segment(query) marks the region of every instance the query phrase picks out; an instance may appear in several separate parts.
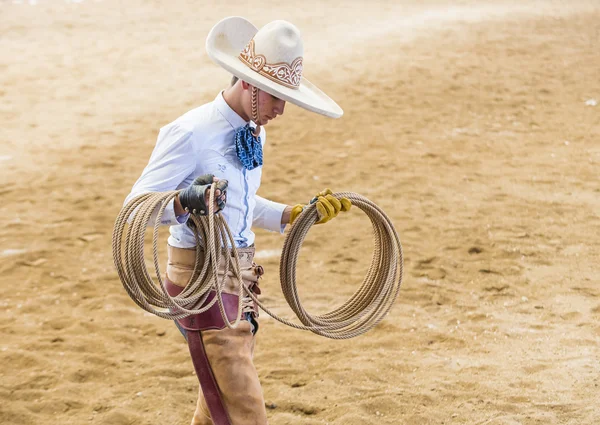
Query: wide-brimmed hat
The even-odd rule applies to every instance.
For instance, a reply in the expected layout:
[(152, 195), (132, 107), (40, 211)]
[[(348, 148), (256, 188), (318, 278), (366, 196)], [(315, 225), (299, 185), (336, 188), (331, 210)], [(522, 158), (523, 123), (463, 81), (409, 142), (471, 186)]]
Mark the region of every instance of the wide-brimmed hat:
[(206, 47), (209, 57), (219, 65), (240, 79), (274, 96), (311, 111), (334, 118), (342, 117), (343, 111), (333, 100), (302, 76), (303, 66), (303, 44), (300, 32), (293, 24), (282, 20), (273, 21), (259, 30), (247, 20), (241, 17), (228, 17), (216, 24), (207, 36)]

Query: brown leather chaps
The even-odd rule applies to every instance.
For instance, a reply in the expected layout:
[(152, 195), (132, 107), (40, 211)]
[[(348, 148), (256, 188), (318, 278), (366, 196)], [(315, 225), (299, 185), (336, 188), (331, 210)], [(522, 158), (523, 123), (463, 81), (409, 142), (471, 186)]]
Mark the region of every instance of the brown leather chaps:
[[(191, 425), (267, 425), (265, 405), (261, 387), (252, 359), (255, 341), (258, 311), (251, 298), (243, 299), (242, 320), (236, 329), (230, 329), (225, 325), (217, 303), (204, 313), (178, 320), (178, 326), (186, 338), (194, 366), (200, 382), (199, 398)], [(174, 296), (180, 293), (191, 277), (196, 259), (196, 249), (185, 249), (168, 246), (168, 262), (166, 274), (166, 286), (170, 295)], [(254, 248), (238, 249), (244, 284), (257, 294), (261, 292), (258, 287), (258, 280), (262, 273), (262, 268), (253, 263)], [(236, 287), (236, 280), (230, 272), (226, 279), (223, 298), (227, 316), (231, 322), (236, 318), (238, 306), (238, 291)], [(224, 263), (219, 266), (219, 278), (224, 276)], [(213, 291), (208, 298), (207, 303), (216, 295)]]

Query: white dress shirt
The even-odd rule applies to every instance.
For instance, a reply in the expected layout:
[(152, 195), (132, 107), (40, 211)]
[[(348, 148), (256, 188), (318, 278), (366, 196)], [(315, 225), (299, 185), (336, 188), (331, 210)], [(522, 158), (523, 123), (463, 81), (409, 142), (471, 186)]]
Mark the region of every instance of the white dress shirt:
[[(256, 194), (261, 182), (262, 166), (249, 171), (244, 168), (237, 157), (234, 141), (235, 130), (248, 124), (225, 101), (220, 92), (214, 101), (192, 110), (160, 129), (156, 144), (148, 164), (125, 200), (124, 204), (141, 193), (170, 191), (188, 187), (198, 175), (213, 174), (217, 177), (228, 181), (226, 206), (221, 213), (230, 227), (237, 247), (248, 247), (254, 243), (255, 235), (251, 229), (251, 225), (273, 231), (283, 232), (285, 226), (281, 226), (281, 218), (286, 205), (267, 200)], [(191, 248), (196, 246), (194, 235), (186, 224), (188, 215), (176, 216), (172, 200), (165, 210), (161, 222), (165, 225), (171, 225), (168, 243), (173, 246), (181, 248)], [(263, 147), (266, 140), (266, 133), (263, 126), (260, 135)], [(153, 226), (155, 215), (149, 225)]]

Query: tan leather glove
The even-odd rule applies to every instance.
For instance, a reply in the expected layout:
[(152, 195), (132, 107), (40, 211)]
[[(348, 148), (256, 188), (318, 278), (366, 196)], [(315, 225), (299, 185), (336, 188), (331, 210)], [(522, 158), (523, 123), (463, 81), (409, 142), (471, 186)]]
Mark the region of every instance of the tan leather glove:
[[(315, 224), (320, 224), (325, 223), (338, 215), (340, 211), (349, 211), (352, 205), (349, 199), (345, 198), (337, 199), (332, 194), (333, 192), (329, 189), (325, 189), (317, 194), (310, 203), (316, 203), (317, 212), (319, 220)], [(296, 219), (306, 206), (298, 203), (292, 209), (290, 217), (290, 224), (293, 224)]]
[(305, 205), (302, 204), (298, 204), (293, 207), (292, 208), (290, 215), (290, 224), (293, 224), (298, 216), (299, 216), (304, 209)]

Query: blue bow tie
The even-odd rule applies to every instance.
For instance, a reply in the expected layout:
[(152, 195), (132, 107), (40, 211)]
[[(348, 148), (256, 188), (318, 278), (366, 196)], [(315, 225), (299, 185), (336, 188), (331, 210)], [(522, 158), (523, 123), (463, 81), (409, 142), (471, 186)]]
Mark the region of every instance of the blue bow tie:
[(263, 165), (263, 157), (261, 140), (260, 136), (256, 137), (253, 133), (254, 129), (249, 124), (236, 130), (235, 136), (234, 140), (235, 140), (236, 151), (238, 158), (246, 170), (250, 170)]

